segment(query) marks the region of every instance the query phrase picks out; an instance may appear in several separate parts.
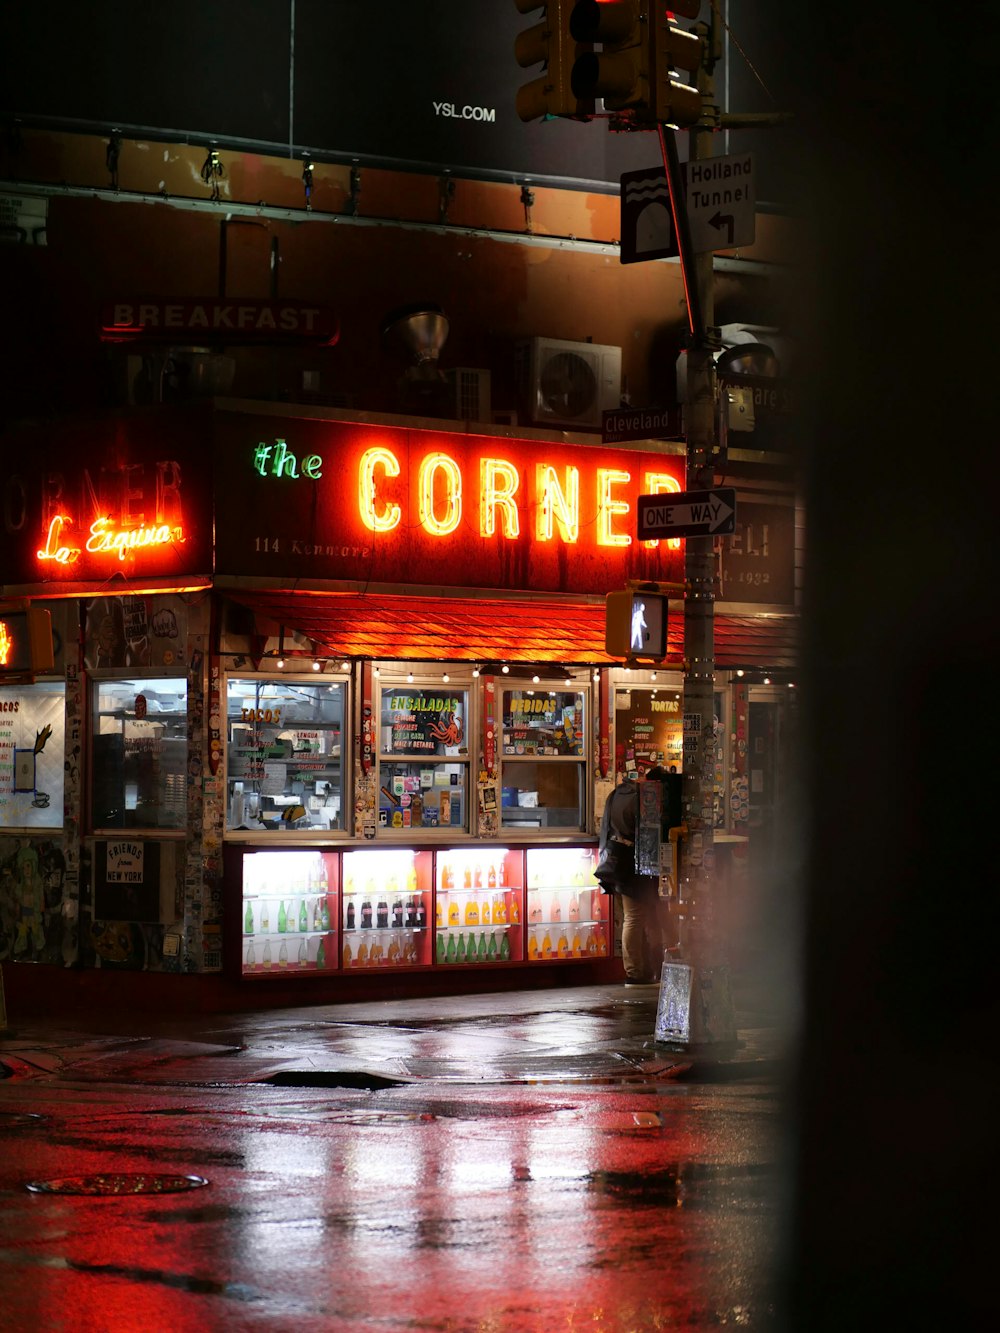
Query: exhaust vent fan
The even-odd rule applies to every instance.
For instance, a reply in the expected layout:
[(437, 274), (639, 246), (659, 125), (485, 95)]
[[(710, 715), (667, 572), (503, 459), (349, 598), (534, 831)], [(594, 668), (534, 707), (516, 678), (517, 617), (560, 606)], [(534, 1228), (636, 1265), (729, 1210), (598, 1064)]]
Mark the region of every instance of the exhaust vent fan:
[(620, 406), (621, 386), (621, 348), (536, 337), (517, 344), (517, 381), (525, 418), (534, 424), (545, 426), (563, 426), (582, 430), (599, 429), (602, 424), (602, 412)]

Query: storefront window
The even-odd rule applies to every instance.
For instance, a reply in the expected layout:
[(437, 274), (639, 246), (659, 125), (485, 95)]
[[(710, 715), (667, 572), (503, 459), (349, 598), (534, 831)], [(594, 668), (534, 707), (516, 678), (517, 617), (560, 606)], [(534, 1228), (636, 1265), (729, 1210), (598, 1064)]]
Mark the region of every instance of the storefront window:
[(342, 682), (320, 682), (283, 678), (230, 678), (227, 683), (227, 830), (275, 831), (344, 829), (345, 816), (344, 724), (346, 685)]
[(586, 815), (585, 695), (581, 692), (540, 688), (536, 690), (512, 689), (502, 690), (502, 787), (501, 820), (503, 827), (583, 829)]
[(62, 681), (40, 682), (0, 688), (0, 828), (62, 829), (64, 820), (63, 803), (65, 686)]
[(410, 684), (383, 687), (380, 698), (379, 825), (386, 830), (443, 828), (453, 831), (469, 830), (468, 690), (443, 688), (426, 689)]
[(187, 762), (187, 681), (185, 677), (135, 677), (93, 682), (93, 734), (91, 764), (91, 823), (95, 830), (115, 828), (178, 830), (186, 826)]

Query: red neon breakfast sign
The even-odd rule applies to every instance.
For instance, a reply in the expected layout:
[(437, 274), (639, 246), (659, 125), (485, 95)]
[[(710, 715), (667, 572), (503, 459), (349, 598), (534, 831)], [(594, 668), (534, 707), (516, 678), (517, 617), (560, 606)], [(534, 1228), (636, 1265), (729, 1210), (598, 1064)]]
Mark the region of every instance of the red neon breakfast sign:
[(683, 460), (679, 455), (501, 438), (393, 426), (236, 416), (222, 421), (228, 485), (217, 497), (216, 535), (218, 572), (319, 579), (600, 593), (628, 578), (673, 578), (681, 575), (679, 542), (645, 543), (636, 538), (637, 496), (682, 490)]

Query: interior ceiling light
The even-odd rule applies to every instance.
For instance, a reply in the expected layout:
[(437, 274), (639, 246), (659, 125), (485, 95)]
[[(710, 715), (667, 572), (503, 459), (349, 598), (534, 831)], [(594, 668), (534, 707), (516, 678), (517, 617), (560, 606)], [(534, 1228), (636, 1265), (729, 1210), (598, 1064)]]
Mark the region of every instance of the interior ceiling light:
[(345, 660), (341, 662), (340, 668), (342, 672), (347, 672), (350, 668), (349, 662)]
[(536, 673), (532, 678), (533, 683), (537, 684), (540, 680), (540, 678)]
[(472, 672), (473, 678), (479, 678), (480, 674), (480, 670), (478, 666), (474, 667)]
[(408, 673), (406, 678), (408, 683), (413, 683), (414, 677), (412, 671)]
[(508, 674), (510, 669), (507, 664), (503, 664), (500, 671), (504, 674)]
[(449, 674), (446, 672), (442, 675), (443, 682), (447, 683), (451, 680)]
[(314, 659), (312, 666), (313, 671), (317, 672), (321, 671), (322, 665), (319, 659)]
[(285, 661), (283, 657), (278, 657), (276, 663), (277, 669), (283, 669), (285, 665)]

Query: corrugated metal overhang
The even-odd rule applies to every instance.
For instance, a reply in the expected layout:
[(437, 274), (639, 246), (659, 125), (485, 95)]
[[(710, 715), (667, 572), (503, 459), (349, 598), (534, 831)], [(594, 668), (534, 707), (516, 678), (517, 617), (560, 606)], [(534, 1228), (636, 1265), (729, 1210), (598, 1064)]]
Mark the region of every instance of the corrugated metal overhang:
[[(605, 605), (567, 601), (479, 599), (297, 591), (287, 592), (226, 590), (226, 596), (253, 611), (258, 634), (277, 635), (281, 627), (306, 637), (320, 657), (359, 657), (388, 660), (550, 663), (564, 665), (610, 665), (621, 664), (605, 652)], [(715, 664), (721, 669), (794, 670), (797, 664), (798, 620), (794, 615), (733, 615), (717, 612), (715, 619)], [(683, 616), (679, 604), (668, 625), (668, 665), (683, 666)]]

